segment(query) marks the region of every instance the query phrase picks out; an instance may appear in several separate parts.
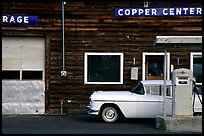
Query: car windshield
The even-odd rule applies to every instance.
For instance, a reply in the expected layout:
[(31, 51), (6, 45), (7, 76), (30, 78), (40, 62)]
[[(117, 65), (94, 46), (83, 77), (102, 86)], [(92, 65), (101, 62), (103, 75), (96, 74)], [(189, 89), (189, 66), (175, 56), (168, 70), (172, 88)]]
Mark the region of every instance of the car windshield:
[(143, 95), (144, 94), (144, 90), (143, 85), (141, 82), (139, 82), (136, 87), (133, 88), (130, 92), (138, 94), (142, 94)]

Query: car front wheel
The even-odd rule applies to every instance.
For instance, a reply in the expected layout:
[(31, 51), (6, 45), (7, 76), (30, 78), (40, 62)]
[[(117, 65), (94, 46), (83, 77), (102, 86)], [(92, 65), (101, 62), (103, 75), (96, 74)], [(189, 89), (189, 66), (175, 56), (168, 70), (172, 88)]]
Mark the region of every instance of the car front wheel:
[(106, 122), (114, 122), (118, 119), (119, 115), (117, 109), (114, 107), (105, 107), (102, 111), (101, 115), (103, 120)]

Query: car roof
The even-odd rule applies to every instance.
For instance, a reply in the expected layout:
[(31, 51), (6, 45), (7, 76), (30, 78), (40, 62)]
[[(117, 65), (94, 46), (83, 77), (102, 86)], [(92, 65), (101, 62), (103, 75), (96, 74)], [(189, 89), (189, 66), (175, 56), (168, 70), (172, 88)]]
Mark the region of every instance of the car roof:
[[(144, 80), (139, 82), (143, 83), (142, 84), (146, 85), (150, 84), (159, 85), (163, 85), (164, 84), (164, 80)], [(172, 85), (172, 84), (171, 80), (166, 80), (166, 85)]]

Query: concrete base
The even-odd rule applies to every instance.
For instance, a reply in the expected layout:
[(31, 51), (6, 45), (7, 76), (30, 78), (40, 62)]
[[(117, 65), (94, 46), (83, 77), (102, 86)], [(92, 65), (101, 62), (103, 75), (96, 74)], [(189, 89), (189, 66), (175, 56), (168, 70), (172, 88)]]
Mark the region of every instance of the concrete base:
[(165, 130), (175, 132), (202, 132), (202, 116), (194, 116), (189, 118), (179, 117), (175, 117), (167, 116), (165, 117), (161, 116), (157, 116), (156, 119), (156, 128), (160, 130)]

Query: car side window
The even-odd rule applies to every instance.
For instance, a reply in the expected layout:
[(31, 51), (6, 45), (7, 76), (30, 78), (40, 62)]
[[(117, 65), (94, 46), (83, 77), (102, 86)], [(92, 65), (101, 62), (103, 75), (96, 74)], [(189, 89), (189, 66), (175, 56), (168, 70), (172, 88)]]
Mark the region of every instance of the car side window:
[(172, 94), (172, 86), (167, 86), (166, 96), (171, 96)]
[[(163, 85), (145, 85), (144, 88), (145, 86), (146, 94), (155, 95), (163, 95), (164, 89)], [(171, 96), (171, 88), (172, 90), (171, 86), (167, 86), (166, 95), (167, 96)]]
[(145, 87), (146, 91), (146, 94), (155, 95), (161, 95), (161, 89), (159, 85), (146, 85)]
[[(168, 85), (165, 87), (167, 87), (166, 90), (166, 96), (171, 96), (172, 92), (172, 86)], [(161, 93), (162, 91), (161, 95), (163, 95), (164, 88), (163, 84), (161, 87), (162, 89)]]
[(144, 88), (142, 83), (140, 81), (137, 86), (132, 89), (131, 92), (138, 94), (142, 94), (143, 96), (144, 92)]

